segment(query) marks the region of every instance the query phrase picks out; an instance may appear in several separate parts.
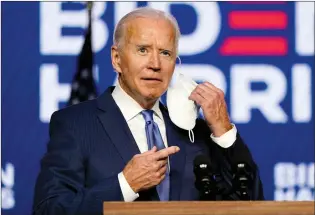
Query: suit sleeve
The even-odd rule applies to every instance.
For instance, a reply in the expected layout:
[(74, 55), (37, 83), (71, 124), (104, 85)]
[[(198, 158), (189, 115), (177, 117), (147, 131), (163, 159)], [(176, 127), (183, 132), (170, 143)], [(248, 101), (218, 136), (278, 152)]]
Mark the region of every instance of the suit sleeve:
[(52, 116), (49, 129), (50, 133), (50, 140), (48, 144), (47, 152), (44, 156), (41, 162), (41, 170), (36, 182), (33, 209), (33, 214), (45, 214), (49, 215), (66, 214), (102, 214), (102, 209), (103, 201), (121, 201), (123, 199), (117, 175), (105, 179), (100, 183), (90, 187), (85, 187), (85, 162), (83, 150), (80, 144), (80, 141), (74, 131), (74, 125), (67, 124), (66, 121), (61, 119), (55, 112)]

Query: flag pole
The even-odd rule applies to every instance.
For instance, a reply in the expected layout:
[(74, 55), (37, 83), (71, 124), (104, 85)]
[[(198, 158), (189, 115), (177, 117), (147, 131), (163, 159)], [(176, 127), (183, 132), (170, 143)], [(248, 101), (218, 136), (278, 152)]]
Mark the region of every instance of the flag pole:
[(93, 2), (89, 1), (91, 2), (87, 2), (88, 16), (88, 28), (91, 28), (92, 16), (92, 14)]
[(92, 12), (93, 2), (87, 2), (86, 6), (88, 11), (88, 23), (87, 30), (85, 34), (85, 39), (80, 53), (78, 57), (77, 66), (77, 70), (74, 76), (72, 83), (72, 88), (69, 100), (67, 106), (73, 105), (88, 100), (93, 99), (97, 97), (97, 89), (95, 81), (93, 77), (93, 62), (92, 36)]

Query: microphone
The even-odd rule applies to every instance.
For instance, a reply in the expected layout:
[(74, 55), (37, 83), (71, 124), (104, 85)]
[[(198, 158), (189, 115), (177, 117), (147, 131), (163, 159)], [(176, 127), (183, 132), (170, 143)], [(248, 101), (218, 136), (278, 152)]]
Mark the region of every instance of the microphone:
[(252, 189), (253, 179), (253, 171), (251, 166), (247, 163), (243, 161), (239, 161), (234, 163), (234, 168), (233, 182), (234, 186), (233, 186), (236, 191), (240, 196), (240, 200), (251, 200), (251, 196), (250, 191)]
[(210, 160), (207, 156), (203, 155), (198, 155), (194, 160), (194, 165), (195, 183), (195, 187), (199, 190), (200, 200), (206, 201), (209, 200), (216, 200), (215, 183), (214, 175), (212, 172), (211, 164)]

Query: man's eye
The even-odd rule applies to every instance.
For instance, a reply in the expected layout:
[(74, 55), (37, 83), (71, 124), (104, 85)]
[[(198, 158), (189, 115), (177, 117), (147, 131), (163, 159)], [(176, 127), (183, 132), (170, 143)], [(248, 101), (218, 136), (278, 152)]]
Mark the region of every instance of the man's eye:
[(146, 53), (147, 51), (147, 49), (143, 47), (141, 47), (137, 50), (141, 53)]
[(171, 53), (168, 51), (162, 51), (162, 53), (161, 51), (162, 55), (169, 56), (171, 56)]

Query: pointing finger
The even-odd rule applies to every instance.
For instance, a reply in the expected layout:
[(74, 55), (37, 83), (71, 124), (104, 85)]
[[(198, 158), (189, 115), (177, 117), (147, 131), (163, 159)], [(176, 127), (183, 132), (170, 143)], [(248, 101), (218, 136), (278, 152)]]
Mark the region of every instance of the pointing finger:
[(180, 148), (176, 146), (173, 146), (166, 148), (159, 151), (154, 154), (156, 155), (154, 155), (156, 160), (159, 160), (167, 158), (168, 156), (176, 153), (180, 150)]

